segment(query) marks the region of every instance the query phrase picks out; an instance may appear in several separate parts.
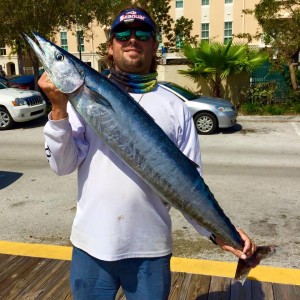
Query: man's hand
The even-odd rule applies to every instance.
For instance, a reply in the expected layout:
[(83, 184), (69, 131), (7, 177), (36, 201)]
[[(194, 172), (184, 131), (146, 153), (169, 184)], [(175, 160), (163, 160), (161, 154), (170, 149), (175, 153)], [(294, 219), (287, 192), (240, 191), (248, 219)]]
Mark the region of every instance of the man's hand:
[(58, 120), (67, 118), (68, 114), (67, 113), (67, 104), (68, 100), (67, 95), (59, 91), (54, 85), (51, 81), (46, 72), (44, 72), (40, 78), (38, 82), (38, 84), (43, 91), (46, 95), (52, 105), (51, 119), (54, 120)]
[(245, 233), (243, 230), (239, 229), (237, 229), (241, 237), (244, 242), (244, 247), (243, 251), (238, 250), (226, 244), (223, 240), (218, 237), (216, 237), (216, 242), (220, 248), (221, 248), (226, 251), (233, 253), (233, 254), (242, 259), (245, 259), (251, 256), (256, 250), (256, 246), (251, 240)]

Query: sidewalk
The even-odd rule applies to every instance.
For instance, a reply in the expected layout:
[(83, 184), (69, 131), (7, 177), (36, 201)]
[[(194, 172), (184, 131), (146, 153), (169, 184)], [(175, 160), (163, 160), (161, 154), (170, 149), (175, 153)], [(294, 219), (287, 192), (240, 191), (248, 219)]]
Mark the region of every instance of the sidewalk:
[(269, 116), (250, 115), (246, 116), (238, 115), (237, 119), (238, 121), (255, 122), (300, 122), (300, 115), (287, 115)]

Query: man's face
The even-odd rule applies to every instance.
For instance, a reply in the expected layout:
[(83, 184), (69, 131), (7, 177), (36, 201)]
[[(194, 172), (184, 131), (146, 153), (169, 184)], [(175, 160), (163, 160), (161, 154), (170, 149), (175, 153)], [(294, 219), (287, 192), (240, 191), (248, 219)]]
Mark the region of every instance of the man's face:
[(116, 70), (129, 73), (146, 74), (150, 72), (150, 68), (152, 60), (156, 53), (159, 44), (155, 40), (152, 34), (150, 38), (151, 39), (143, 41), (136, 37), (136, 30), (141, 31), (151, 31), (147, 28), (140, 24), (136, 22), (130, 25), (122, 25), (122, 27), (118, 28), (117, 32), (121, 35), (127, 30), (131, 31), (129, 39), (124, 41), (118, 40), (113, 33), (113, 39), (109, 46), (109, 54), (113, 56), (114, 61)]

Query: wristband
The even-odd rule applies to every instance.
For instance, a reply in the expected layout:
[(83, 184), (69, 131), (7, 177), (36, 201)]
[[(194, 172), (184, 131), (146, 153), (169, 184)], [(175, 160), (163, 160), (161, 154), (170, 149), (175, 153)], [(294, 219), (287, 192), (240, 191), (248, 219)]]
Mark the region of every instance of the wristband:
[(209, 238), (213, 244), (214, 243), (216, 245), (217, 245), (216, 238), (215, 234), (212, 233)]

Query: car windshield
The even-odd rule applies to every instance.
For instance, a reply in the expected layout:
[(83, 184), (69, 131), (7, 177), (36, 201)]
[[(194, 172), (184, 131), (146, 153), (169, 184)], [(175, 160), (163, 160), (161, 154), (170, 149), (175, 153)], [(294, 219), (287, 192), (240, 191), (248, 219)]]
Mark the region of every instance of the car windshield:
[(162, 84), (164, 85), (171, 89), (182, 96), (186, 99), (189, 100), (193, 100), (199, 98), (200, 96), (180, 86), (173, 83), (165, 82)]

